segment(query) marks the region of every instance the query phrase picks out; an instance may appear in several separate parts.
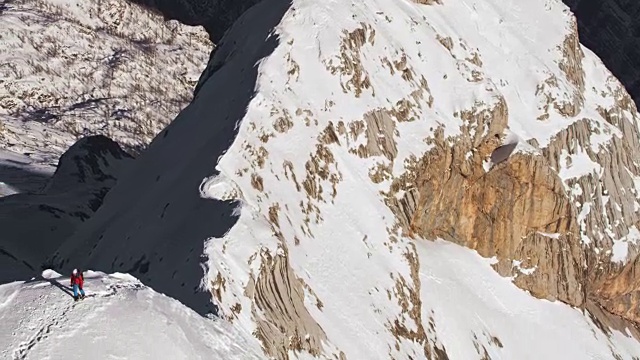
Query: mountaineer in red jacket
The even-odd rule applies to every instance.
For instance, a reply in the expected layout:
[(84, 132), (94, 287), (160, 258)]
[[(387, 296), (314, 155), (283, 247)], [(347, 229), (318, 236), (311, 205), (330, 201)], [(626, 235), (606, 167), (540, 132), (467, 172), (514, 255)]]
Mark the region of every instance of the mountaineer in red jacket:
[(78, 269), (74, 269), (72, 275), (70, 279), (71, 286), (73, 287), (74, 296), (74, 300), (77, 301), (79, 297), (78, 296), (78, 290), (80, 293), (81, 299), (85, 298), (85, 293), (83, 289), (83, 286), (84, 280), (82, 272), (77, 270)]

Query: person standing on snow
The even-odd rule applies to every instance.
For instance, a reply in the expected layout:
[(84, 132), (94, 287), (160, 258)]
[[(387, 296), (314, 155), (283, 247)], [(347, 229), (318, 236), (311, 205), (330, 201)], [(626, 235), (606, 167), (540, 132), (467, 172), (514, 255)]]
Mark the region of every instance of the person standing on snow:
[(70, 279), (71, 286), (73, 287), (74, 299), (76, 302), (78, 299), (78, 292), (80, 292), (80, 295), (82, 299), (85, 297), (85, 293), (83, 289), (83, 285), (84, 281), (83, 275), (81, 271), (80, 272), (76, 269), (74, 269), (72, 275)]

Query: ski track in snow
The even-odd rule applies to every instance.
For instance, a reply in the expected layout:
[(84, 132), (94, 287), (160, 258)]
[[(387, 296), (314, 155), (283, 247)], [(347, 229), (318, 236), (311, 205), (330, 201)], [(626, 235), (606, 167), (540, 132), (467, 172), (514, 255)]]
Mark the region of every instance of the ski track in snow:
[[(39, 328), (30, 340), (20, 343), (18, 347), (14, 352), (14, 360), (22, 360), (27, 358), (29, 351), (42, 341), (47, 339), (53, 328), (60, 327), (67, 322), (66, 315), (73, 306), (74, 305), (67, 305), (60, 312), (48, 317), (40, 319), (42, 321), (46, 324)], [(40, 296), (41, 300), (44, 296)]]
[[(27, 358), (31, 350), (33, 349), (40, 343), (47, 340), (53, 332), (62, 330), (64, 332), (66, 326), (70, 326), (68, 313), (78, 311), (81, 313), (86, 313), (88, 309), (75, 309), (77, 305), (84, 306), (83, 301), (77, 302), (73, 301), (69, 296), (63, 294), (61, 289), (59, 294), (53, 296), (57, 298), (60, 296), (69, 297), (68, 304), (61, 306), (47, 307), (46, 305), (51, 295), (45, 294), (40, 295), (34, 300), (36, 308), (45, 309), (42, 315), (29, 320), (42, 324), (32, 336), (27, 340), (20, 343), (13, 353), (13, 360), (23, 360)], [(91, 293), (86, 289), (86, 298), (107, 298), (116, 295), (119, 289), (130, 289), (136, 291), (144, 288), (139, 284), (109, 284), (106, 291)], [(22, 309), (29, 311), (29, 307), (26, 306)]]

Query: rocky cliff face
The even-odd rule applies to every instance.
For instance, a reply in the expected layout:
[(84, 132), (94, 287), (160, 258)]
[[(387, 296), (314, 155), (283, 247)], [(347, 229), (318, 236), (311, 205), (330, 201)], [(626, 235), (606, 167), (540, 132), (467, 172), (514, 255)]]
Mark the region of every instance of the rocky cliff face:
[[(584, 306), (586, 299), (593, 299), (610, 311), (634, 321), (639, 321), (633, 274), (638, 253), (637, 240), (638, 206), (636, 184), (639, 174), (634, 155), (639, 152), (637, 110), (624, 88), (610, 75), (598, 95), (608, 101), (593, 108), (600, 116), (584, 116), (585, 82), (584, 56), (577, 41), (577, 32), (574, 25), (562, 46), (562, 56), (558, 61), (563, 79), (570, 86), (568, 99), (560, 102), (552, 95), (545, 95), (544, 113), (535, 120), (543, 125), (552, 111), (572, 122), (552, 136), (546, 145), (541, 146), (535, 138), (529, 139), (527, 149), (519, 152), (517, 136), (504, 134), (508, 126), (509, 113), (507, 104), (502, 98), (491, 108), (480, 110), (474, 108), (458, 114), (465, 122), (462, 136), (446, 140), (437, 132), (433, 142), (436, 148), (413, 160), (408, 171), (395, 181), (387, 195), (387, 202), (398, 216), (407, 234), (429, 238), (440, 237), (476, 249), (484, 256), (497, 256), (496, 270), (503, 275), (514, 276), (515, 283), (537, 296), (561, 300), (576, 306)], [(558, 90), (558, 79), (551, 77), (538, 86), (536, 94)], [(488, 129), (482, 137), (465, 130), (478, 128)], [(489, 171), (482, 166), (489, 158)]]
[[(633, 154), (639, 154), (637, 109), (623, 87), (612, 76), (608, 76), (598, 96), (607, 99), (606, 105), (597, 105), (598, 120), (580, 116), (586, 103), (584, 54), (578, 41), (578, 31), (572, 19), (558, 59), (561, 80), (553, 74), (538, 85), (535, 95), (544, 99), (543, 112), (536, 120), (543, 124), (549, 119), (549, 112), (574, 121), (553, 135), (545, 147), (534, 138), (528, 140), (530, 147), (511, 156), (518, 147), (518, 137), (508, 133), (509, 114), (507, 102), (501, 96), (493, 106), (474, 105), (470, 110), (453, 113), (464, 122), (461, 135), (444, 139), (442, 128), (436, 129), (430, 143), (435, 148), (405, 163), (409, 170), (393, 180), (386, 202), (398, 217), (398, 223), (406, 235), (430, 238), (442, 238), (476, 249), (485, 257), (497, 256), (496, 270), (504, 276), (514, 276), (514, 282), (536, 296), (561, 300), (576, 306), (584, 306), (589, 297), (614, 313), (635, 321), (639, 321), (635, 273), (637, 250), (638, 201), (635, 181), (640, 176)], [(567, 83), (564, 100), (552, 93), (560, 88), (560, 81)], [(385, 134), (384, 141), (388, 141), (389, 132), (382, 126), (373, 127), (373, 134)], [(438, 37), (439, 41), (449, 50), (452, 46), (450, 38)], [(589, 169), (589, 164), (573, 163), (578, 156), (597, 168)], [(385, 142), (367, 148), (393, 148)], [(485, 129), (483, 137), (471, 129)], [(570, 174), (564, 169), (573, 168), (579, 172)], [(490, 164), (488, 169), (482, 163), (488, 160)], [(602, 137), (608, 137), (608, 143), (603, 143)], [(393, 121), (385, 125), (394, 128)], [(384, 154), (395, 156), (393, 151)]]
[(595, 52), (612, 72), (624, 85), (627, 90), (635, 100), (637, 105), (640, 101), (640, 65), (638, 65), (640, 38), (640, 3), (632, 1), (618, 0), (599, 1), (595, 2), (586, 0), (563, 0), (577, 17), (581, 42), (587, 47)]
[[(581, 40), (583, 44), (594, 51), (626, 88), (616, 84), (614, 79), (609, 79), (608, 94), (614, 100), (612, 106), (598, 109), (604, 119), (615, 128), (617, 134), (607, 146), (590, 149), (584, 146), (589, 133), (602, 133), (589, 123), (579, 125), (565, 131), (563, 136), (586, 149), (589, 158), (601, 165), (601, 180), (599, 185), (587, 179), (574, 179), (568, 185), (581, 188), (575, 197), (583, 207), (581, 228), (588, 239), (596, 239), (595, 253), (589, 255), (591, 291), (611, 311), (636, 321), (640, 320), (637, 307), (637, 277), (633, 275), (636, 271), (638, 251), (637, 247), (638, 203), (634, 184), (638, 175), (638, 162), (634, 160), (638, 147), (636, 107), (632, 98), (638, 103), (640, 96), (640, 68), (636, 60), (639, 55), (637, 50), (640, 39), (640, 24), (637, 20), (640, 9), (639, 3), (623, 1), (612, 1), (592, 2), (577, 0), (565, 0), (576, 16)], [(600, 200), (590, 201), (586, 194), (603, 194)], [(605, 250), (601, 252), (599, 246), (604, 246)]]
[[(495, 24), (477, 25), (481, 36), (501, 38), (501, 48), (455, 26), (465, 27), (456, 21), (449, 29), (438, 25), (438, 16), (453, 10), (446, 5), (428, 4), (403, 15), (378, 9), (381, 20), (372, 20), (352, 9), (356, 24), (333, 36), (320, 37), (316, 59), (297, 52), (299, 39), (294, 30), (283, 27), (279, 33), (288, 44), (281, 48), (283, 61), (274, 54), (263, 67), (287, 72), (284, 91), (274, 85), (262, 85), (271, 91), (246, 118), (249, 123), (219, 165), (234, 195), (212, 193), (213, 198), (240, 198), (267, 218), (273, 233), (273, 250), (309, 274), (309, 263), (294, 254), (315, 252), (291, 249), (309, 242), (327, 242), (325, 229), (340, 208), (340, 196), (357, 197), (346, 183), (360, 165), (366, 164), (369, 183), (362, 187), (376, 189), (395, 220), (384, 217), (386, 237), (379, 240), (392, 254), (397, 247), (411, 269), (408, 276), (390, 275), (395, 284), (389, 298), (397, 298), (403, 309), (401, 319), (389, 328), (398, 340), (419, 341), (430, 358), (440, 347), (429, 342), (420, 311), (419, 251), (407, 243), (443, 239), (477, 250), (482, 256), (495, 258), (493, 269), (536, 297), (564, 302), (578, 308), (605, 309), (633, 329), (638, 318), (634, 276), (637, 241), (638, 206), (636, 185), (640, 175), (633, 154), (638, 154), (638, 113), (627, 92), (594, 55), (580, 45), (576, 20), (564, 7), (550, 4), (536, 8), (541, 19), (556, 24), (559, 36), (550, 40), (538, 23), (523, 25), (523, 9), (511, 3)], [(212, 261), (211, 285), (232, 320), (274, 293), (257, 297), (217, 259), (228, 259), (240, 246), (248, 256), (248, 285), (255, 282), (254, 266), (265, 266), (265, 256), (233, 241), (235, 226), (223, 242), (210, 244)], [(326, 90), (313, 94), (325, 102), (297, 103), (289, 98), (303, 92), (304, 84), (320, 82), (308, 73), (323, 69), (335, 77), (335, 93), (329, 80), (322, 80)], [(290, 159), (282, 142), (298, 140), (304, 132), (319, 133), (306, 161)], [(415, 43), (396, 47), (389, 45), (385, 25), (394, 23), (406, 15)], [(301, 199), (284, 199), (274, 188), (285, 182), (295, 188)], [(279, 326), (288, 337), (305, 328), (295, 321)], [(485, 19), (494, 17), (489, 8), (474, 3), (472, 12)], [(312, 285), (313, 275), (293, 280), (310, 286), (317, 301), (327, 304)], [(262, 340), (267, 354), (282, 356), (284, 350), (271, 347), (276, 339)], [(376, 241), (371, 229), (360, 236), (367, 246)], [(253, 310), (245, 316), (255, 320), (259, 332), (267, 332)], [(526, 41), (503, 32), (519, 26)], [(290, 17), (307, 16), (322, 23), (321, 17), (292, 11)], [(591, 310), (605, 322), (612, 322), (606, 312)], [(317, 351), (288, 344), (283, 349)], [(349, 112), (335, 103), (351, 103)], [(326, 337), (324, 333), (310, 339), (314, 343)], [(534, 58), (517, 53), (525, 48)], [(438, 71), (425, 65), (437, 61)], [(390, 83), (399, 93), (389, 94)], [(278, 280), (270, 283), (277, 293)], [(260, 112), (261, 108), (271, 109), (267, 115)], [(408, 330), (418, 325), (418, 334)], [(350, 241), (342, 231), (337, 235)]]
[(249, 8), (262, 0), (243, 0), (239, 1), (229, 0), (183, 0), (179, 1), (169, 0), (130, 0), (134, 3), (142, 5), (161, 13), (167, 19), (175, 19), (185, 24), (203, 26), (209, 34), (211, 40), (217, 44), (224, 34), (227, 29)]

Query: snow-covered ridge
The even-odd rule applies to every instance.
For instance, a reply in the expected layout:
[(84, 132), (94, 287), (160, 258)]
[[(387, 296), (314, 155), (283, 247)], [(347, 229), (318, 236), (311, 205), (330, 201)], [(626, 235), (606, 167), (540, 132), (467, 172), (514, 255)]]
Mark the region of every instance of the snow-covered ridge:
[(84, 1), (68, 0), (18, 0), (3, 3), (0, 15), (0, 26), (3, 30), (0, 42), (0, 147), (20, 154), (25, 153), (39, 162), (55, 165), (60, 155), (80, 137), (97, 134), (106, 135), (130, 150), (139, 150), (147, 145), (177, 114), (191, 99), (194, 86), (208, 58), (211, 44), (205, 31), (201, 28), (188, 27), (174, 21), (164, 22), (162, 17), (125, 0)]
[(230, 42), (216, 51), (207, 67), (224, 71), (213, 71), (212, 76), (204, 76), (197, 98), (166, 129), (161, 132), (118, 183), (109, 193), (99, 211), (59, 248), (50, 261), (69, 272), (73, 263), (107, 272), (124, 272), (132, 274), (158, 291), (177, 299), (199, 313), (204, 314), (214, 311), (211, 294), (202, 289), (204, 258), (204, 242), (211, 237), (221, 237), (237, 221), (236, 212), (237, 204), (200, 198), (199, 188), (205, 178), (211, 176), (217, 160), (231, 145), (238, 129), (236, 122), (246, 113), (247, 105), (254, 92), (259, 60), (269, 54), (278, 43), (277, 38), (270, 34), (290, 4), (285, 1), (265, 2), (270, 9), (250, 24), (239, 21), (234, 27), (244, 31), (243, 41)]
[(203, 318), (174, 299), (164, 296), (145, 286), (132, 276), (120, 273), (108, 274), (91, 271), (85, 271), (85, 291), (87, 298), (74, 304), (68, 278), (46, 269), (42, 276), (28, 281), (0, 285), (0, 317), (2, 324), (0, 331), (0, 358), (17, 360), (34, 359), (105, 359), (110, 358), (141, 359), (244, 359), (259, 359), (259, 351), (244, 339), (242, 335), (225, 323)]

